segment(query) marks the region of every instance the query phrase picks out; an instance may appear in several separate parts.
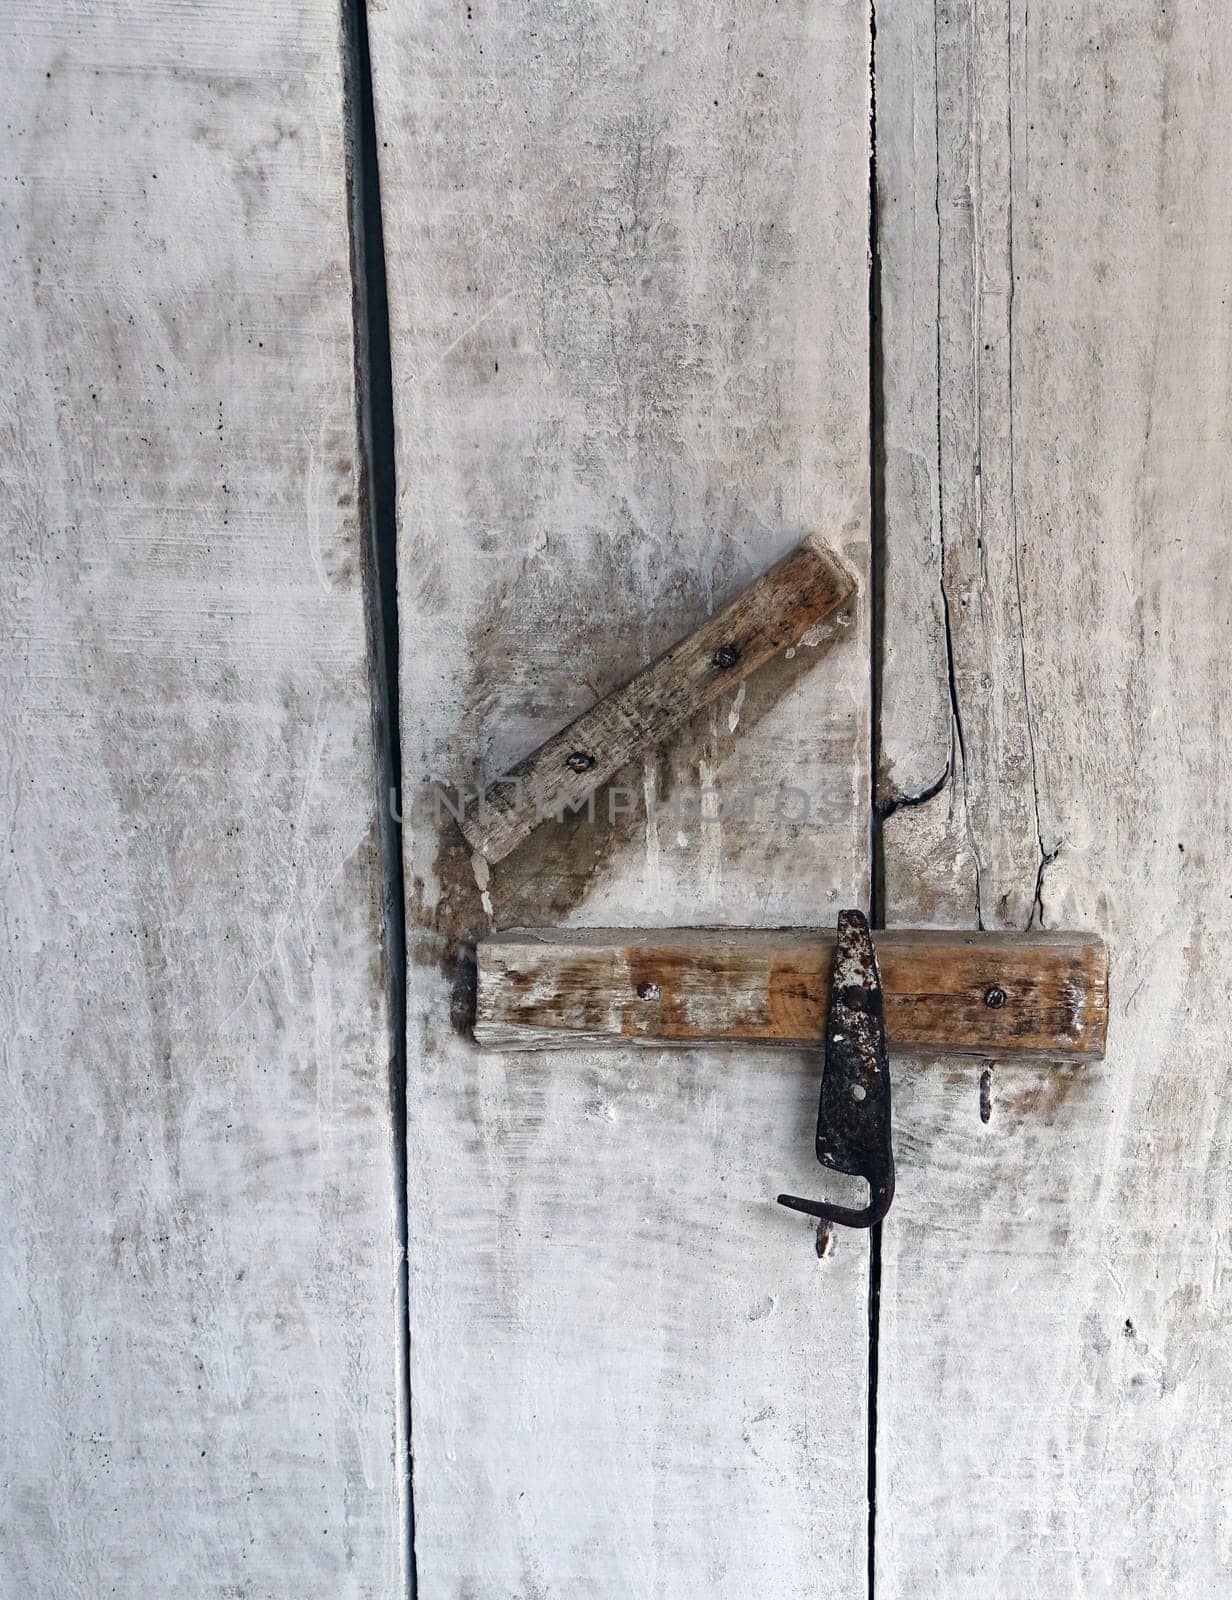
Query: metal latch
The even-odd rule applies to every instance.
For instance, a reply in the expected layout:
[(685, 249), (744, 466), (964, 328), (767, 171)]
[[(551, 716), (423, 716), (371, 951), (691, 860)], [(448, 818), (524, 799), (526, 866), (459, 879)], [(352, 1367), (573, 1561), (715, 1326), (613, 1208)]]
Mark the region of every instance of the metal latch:
[(816, 1138), (816, 1157), (823, 1167), (867, 1180), (870, 1187), (870, 1205), (857, 1209), (780, 1194), (777, 1203), (821, 1219), (852, 1227), (870, 1227), (883, 1219), (892, 1203), (894, 1191), (890, 1082), (882, 985), (868, 920), (861, 911), (848, 909), (839, 915), (825, 1036), (825, 1048)]

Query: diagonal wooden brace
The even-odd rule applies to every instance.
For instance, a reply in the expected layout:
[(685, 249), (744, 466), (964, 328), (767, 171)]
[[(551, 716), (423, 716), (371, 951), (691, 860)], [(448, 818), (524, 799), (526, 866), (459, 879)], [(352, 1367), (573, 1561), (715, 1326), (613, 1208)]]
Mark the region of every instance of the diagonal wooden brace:
[(577, 807), (639, 752), (658, 745), (719, 695), (732, 690), (781, 651), (796, 645), (808, 631), (854, 593), (855, 581), (821, 539), (810, 536), (705, 623), (545, 743), (471, 802), (461, 820), (461, 829), (472, 849), (493, 865), (511, 853), (544, 819)]

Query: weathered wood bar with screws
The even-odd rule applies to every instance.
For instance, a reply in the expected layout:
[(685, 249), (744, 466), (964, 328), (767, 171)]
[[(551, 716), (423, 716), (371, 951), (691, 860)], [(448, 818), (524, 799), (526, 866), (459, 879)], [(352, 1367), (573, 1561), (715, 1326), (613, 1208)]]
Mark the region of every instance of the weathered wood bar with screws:
[[(658, 930), (516, 930), (479, 941), (475, 1036), (484, 1045), (508, 1049), (536, 1049), (608, 1043), (653, 1046), (717, 1043), (817, 1045), (822, 1039), (834, 946), (833, 930), (683, 929)], [(1108, 1015), (1107, 951), (1101, 939), (1089, 934), (886, 931), (873, 935), (884, 984), (887, 1038), (899, 1048), (1005, 1057), (1099, 1058), (1103, 1055)]]

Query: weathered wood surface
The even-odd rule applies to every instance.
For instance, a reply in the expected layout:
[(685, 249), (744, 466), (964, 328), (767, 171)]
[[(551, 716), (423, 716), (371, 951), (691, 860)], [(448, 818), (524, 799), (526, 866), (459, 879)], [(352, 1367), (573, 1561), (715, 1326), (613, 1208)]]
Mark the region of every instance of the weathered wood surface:
[[(934, 601), (901, 611), (887, 589), (883, 798), (890, 802), (952, 770), (936, 799), (896, 811), (886, 824), (886, 903), (894, 923), (1101, 928), (1112, 950), (1108, 1067), (1045, 1078), (995, 1066), (987, 1126), (966, 1081), (902, 1069), (895, 1081), (900, 1200), (885, 1229), (878, 1409), (877, 1596), (1165, 1597), (1232, 1590), (1226, 1510), (1232, 1489), (1223, 1410), (1232, 1377), (1225, 1243), (1230, 1221), (1227, 1032), (1232, 923), (1227, 878), (1232, 610), (1226, 547), (1230, 460), (1227, 194), (1232, 176), (1232, 40), (1219, 5), (942, 2), (878, 8), (878, 170), (884, 207), (882, 270), (885, 351), (911, 351), (887, 396), (886, 455), (907, 454), (887, 476), (888, 561)], [(919, 687), (950, 680), (954, 714), (939, 734)], [(940, 339), (911, 342), (910, 325), (939, 309)]]
[[(466, 1036), (467, 941), (499, 924), (823, 921), (867, 894), (869, 647), (864, 600), (707, 709), (629, 774), (643, 803), (628, 817), (548, 824), (490, 872), (433, 804), (431, 782), (475, 790), (710, 616), (807, 533), (823, 532), (867, 590), (867, 339), (868, 15), (864, 6), (752, 8), (737, 3), (474, 8), (432, 3), (373, 9), (371, 26), (390, 286), (399, 453), (403, 727), (411, 961), (409, 1150), (416, 1557), (423, 1600), (507, 1600), (511, 1594), (838, 1598), (865, 1592), (867, 1242), (844, 1238), (820, 1261), (811, 1227), (774, 1204), (782, 1187), (815, 1188), (815, 1087), (780, 1050), (737, 1078), (714, 1052), (689, 1054), (686, 1071), (580, 1053), (543, 1062), (479, 1051)], [(698, 814), (701, 790), (733, 798), (770, 786), (761, 814)]]
[[(819, 1048), (829, 999), (835, 935), (827, 930), (687, 929), (647, 933), (641, 930), (512, 931), (478, 943), (475, 1038), (486, 1046), (516, 1049), (576, 1047), (582, 1043), (623, 1043), (654, 1047), (712, 1042), (767, 1043)], [(1107, 1017), (1107, 956), (1101, 940), (1060, 933), (1011, 933), (878, 932), (874, 941), (884, 989), (887, 1038), (893, 1046), (963, 1053), (1097, 1058), (1103, 1051)]]
[(3, 371), (0, 435), (6, 546), (0, 637), (6, 823), (0, 1008), (4, 1111), (0, 1123), (0, 1414), (0, 1589), (6, 1596), (393, 1597), (405, 1592), (396, 1417), (396, 1246), (373, 763), (359, 536), (338, 18), (335, 6), (98, 5), (70, 8), (17, 5), (5, 28)]
[[(670, 735), (722, 695), (737, 693), (746, 678), (790, 647), (852, 595), (854, 580), (820, 538), (812, 535), (693, 632), (491, 784), (471, 802), (460, 824), (467, 841), (492, 865), (504, 858), (542, 822), (594, 801), (598, 788), (635, 758), (665, 743)], [(609, 603), (620, 605), (619, 589)]]

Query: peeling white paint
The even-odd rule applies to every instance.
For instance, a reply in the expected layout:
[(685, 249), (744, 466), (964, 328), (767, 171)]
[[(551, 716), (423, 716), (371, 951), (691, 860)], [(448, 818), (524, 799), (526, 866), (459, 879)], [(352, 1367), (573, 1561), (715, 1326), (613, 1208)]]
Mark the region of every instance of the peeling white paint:
[(745, 701), (747, 690), (747, 679), (740, 685), (733, 699), (727, 718), (727, 727), (729, 734), (735, 734), (739, 725), (741, 712)]
[(489, 890), (490, 880), (490, 865), (485, 857), (479, 852), (470, 852), (470, 862), (473, 875), (480, 893), (481, 903), (485, 912), (490, 919), (493, 915), (493, 906)]

